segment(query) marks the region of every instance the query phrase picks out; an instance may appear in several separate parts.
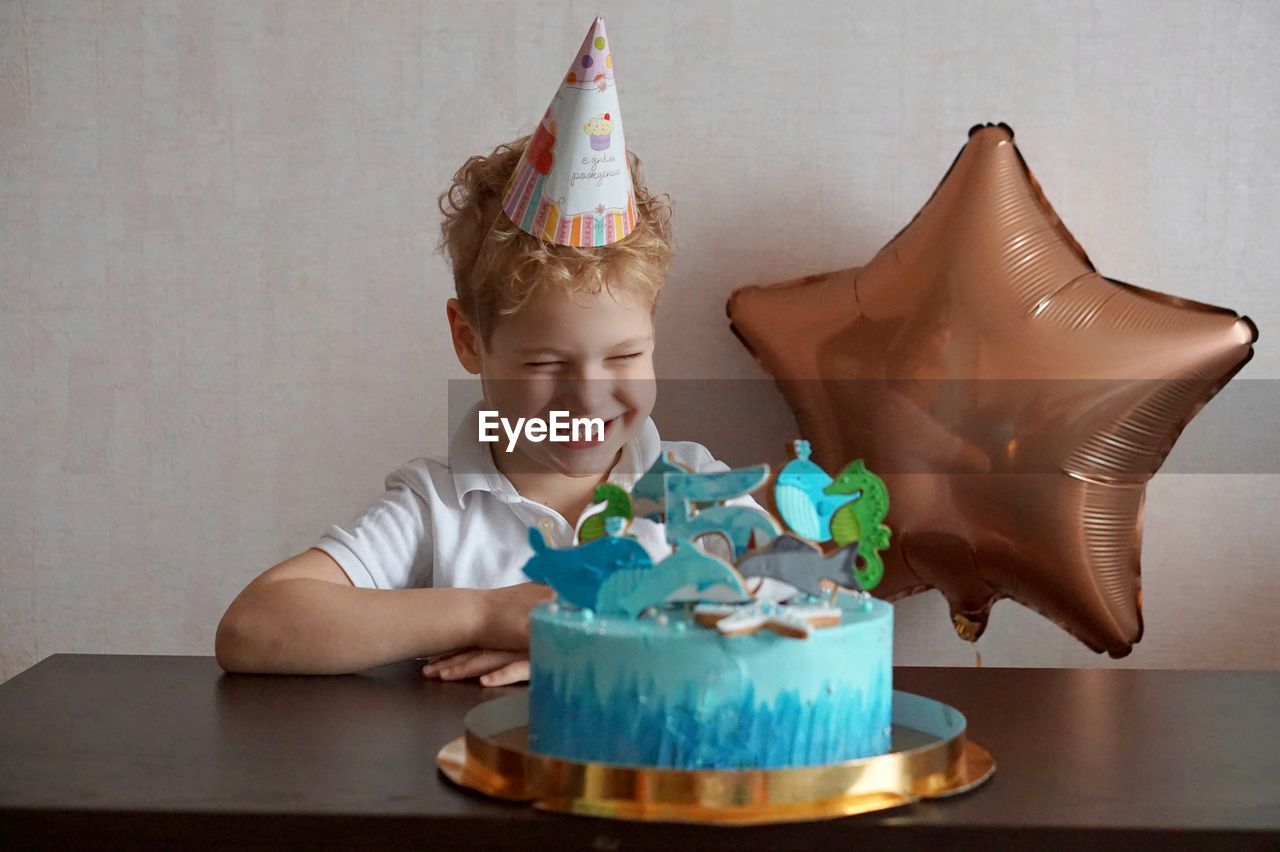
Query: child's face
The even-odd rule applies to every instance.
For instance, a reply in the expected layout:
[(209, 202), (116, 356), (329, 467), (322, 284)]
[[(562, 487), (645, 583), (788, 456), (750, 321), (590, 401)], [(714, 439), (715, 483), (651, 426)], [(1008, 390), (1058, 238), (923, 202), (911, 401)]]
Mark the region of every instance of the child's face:
[[(503, 468), (577, 476), (598, 475), (611, 469), (621, 448), (638, 434), (655, 404), (656, 386), (653, 368), (654, 331), (649, 301), (620, 287), (611, 292), (572, 295), (546, 290), (539, 291), (519, 313), (499, 319), (487, 344), (479, 346), (479, 367), (488, 406), (513, 423), (517, 417), (549, 419), (551, 410), (568, 411), (570, 417), (600, 418), (606, 422), (603, 441), (568, 443), (529, 440), (522, 435)], [(495, 456), (508, 452), (505, 434), (494, 450)]]

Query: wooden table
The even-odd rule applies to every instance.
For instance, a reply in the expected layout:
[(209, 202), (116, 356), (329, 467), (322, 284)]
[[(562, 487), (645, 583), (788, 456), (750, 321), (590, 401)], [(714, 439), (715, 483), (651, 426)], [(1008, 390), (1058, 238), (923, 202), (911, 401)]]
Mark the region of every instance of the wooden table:
[(284, 847), (634, 849), (646, 848), (842, 850), (875, 849), (1280, 849), (1280, 674), (1165, 671), (909, 668), (895, 670), (895, 686), (948, 702), (968, 715), (970, 735), (992, 752), (1000, 768), (987, 785), (960, 797), (827, 822), (744, 828), (627, 823), (538, 812), (454, 788), (435, 768), (436, 750), (462, 732), (462, 716), (476, 703), (512, 691), (424, 681), (409, 661), (346, 677), (227, 676), (207, 657), (56, 655), (0, 685), (0, 848), (280, 848)]

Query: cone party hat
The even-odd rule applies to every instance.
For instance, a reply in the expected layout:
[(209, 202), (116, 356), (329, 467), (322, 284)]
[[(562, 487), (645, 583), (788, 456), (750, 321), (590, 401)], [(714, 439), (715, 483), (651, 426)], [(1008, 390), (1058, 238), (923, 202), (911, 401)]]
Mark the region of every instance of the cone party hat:
[(608, 245), (627, 236), (634, 228), (637, 214), (614, 73), (613, 55), (602, 18), (595, 18), (558, 91), (533, 134), (502, 199), (504, 212), (520, 229), (550, 243), (583, 247)]

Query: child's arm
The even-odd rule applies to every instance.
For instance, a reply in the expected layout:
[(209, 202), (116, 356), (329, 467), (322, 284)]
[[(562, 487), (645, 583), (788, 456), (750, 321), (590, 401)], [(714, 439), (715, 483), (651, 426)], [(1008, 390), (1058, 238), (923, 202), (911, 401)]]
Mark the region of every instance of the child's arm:
[(527, 651), (530, 608), (554, 595), (547, 586), (529, 583), (493, 590), (420, 588), (388, 590), (354, 588), (346, 574), (326, 552), (312, 548), (273, 567), (251, 582), (231, 604), (218, 626), (214, 649), (220, 666), (228, 672), (311, 674), (349, 673), (396, 661), (472, 647), (520, 652)]

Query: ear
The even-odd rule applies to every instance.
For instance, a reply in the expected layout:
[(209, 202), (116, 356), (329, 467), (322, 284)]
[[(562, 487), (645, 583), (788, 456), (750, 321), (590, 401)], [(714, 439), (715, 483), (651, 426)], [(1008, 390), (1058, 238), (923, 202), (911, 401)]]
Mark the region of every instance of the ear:
[(466, 315), (458, 299), (451, 298), (447, 300), (446, 310), (455, 352), (462, 366), (471, 374), (479, 374), (481, 367), (481, 341), (479, 331)]

